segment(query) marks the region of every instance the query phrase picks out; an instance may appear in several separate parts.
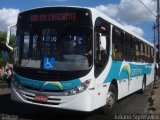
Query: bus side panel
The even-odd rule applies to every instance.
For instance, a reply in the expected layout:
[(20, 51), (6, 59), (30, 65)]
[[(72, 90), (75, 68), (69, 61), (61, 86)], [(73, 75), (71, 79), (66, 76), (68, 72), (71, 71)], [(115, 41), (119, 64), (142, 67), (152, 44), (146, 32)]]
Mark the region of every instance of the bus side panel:
[(94, 80), (96, 80), (95, 87), (94, 104), (95, 109), (103, 106), (106, 104), (108, 90), (110, 85), (110, 82), (108, 82), (104, 83), (104, 82), (110, 71), (112, 63), (112, 59), (110, 55), (107, 66), (105, 68), (101, 74)]
[(121, 80), (117, 81), (118, 85), (118, 99), (120, 99), (126, 96), (127, 95), (129, 90), (128, 85), (128, 79), (123, 79), (125, 80)]
[(96, 85), (94, 97), (95, 98), (94, 101), (94, 109), (100, 108), (101, 107), (105, 105), (106, 103), (107, 97), (107, 93), (109, 92), (107, 92), (110, 85), (110, 83), (105, 84), (97, 85)]
[(154, 77), (155, 72), (154, 67), (154, 65), (152, 65), (152, 70), (150, 75), (149, 73), (146, 77), (146, 86), (147, 86), (154, 81), (155, 78)]
[[(142, 88), (142, 82), (145, 75), (148, 75), (152, 73), (153, 71), (152, 64), (148, 63), (138, 63), (134, 62), (120, 61), (112, 61), (110, 70), (104, 82), (105, 83), (110, 82), (114, 79), (118, 81), (118, 97), (119, 99), (138, 90)], [(149, 80), (151, 81), (154, 79)], [(147, 82), (149, 83), (148, 80)]]
[(136, 76), (138, 77), (131, 78), (129, 81), (129, 94), (130, 94), (136, 91), (141, 89), (142, 87), (143, 76)]

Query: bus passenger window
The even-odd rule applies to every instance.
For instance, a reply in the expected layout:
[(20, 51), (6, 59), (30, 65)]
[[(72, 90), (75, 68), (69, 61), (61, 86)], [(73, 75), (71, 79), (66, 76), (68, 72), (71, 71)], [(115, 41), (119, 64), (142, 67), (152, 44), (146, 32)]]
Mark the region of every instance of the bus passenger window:
[[(122, 49), (118, 47), (118, 48), (115, 48), (113, 47), (113, 50), (112, 50), (112, 57), (113, 57), (113, 59), (115, 59), (115, 60), (122, 60), (123, 59)], [(114, 45), (113, 45), (114, 46)]]
[(114, 28), (113, 31), (113, 36), (112, 51), (112, 57), (114, 60), (118, 60), (119, 61), (123, 60), (124, 56), (123, 54), (124, 52), (123, 47), (124, 49), (123, 45), (124, 47), (124, 32), (121, 30), (117, 28)]

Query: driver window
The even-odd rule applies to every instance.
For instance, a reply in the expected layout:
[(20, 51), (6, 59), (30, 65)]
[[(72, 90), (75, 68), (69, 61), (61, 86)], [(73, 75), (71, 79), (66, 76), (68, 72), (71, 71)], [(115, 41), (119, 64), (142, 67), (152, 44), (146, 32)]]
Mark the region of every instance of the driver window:
[(23, 57), (24, 59), (28, 59), (29, 43), (30, 37), (30, 36), (29, 32), (24, 32), (24, 44), (23, 53)]

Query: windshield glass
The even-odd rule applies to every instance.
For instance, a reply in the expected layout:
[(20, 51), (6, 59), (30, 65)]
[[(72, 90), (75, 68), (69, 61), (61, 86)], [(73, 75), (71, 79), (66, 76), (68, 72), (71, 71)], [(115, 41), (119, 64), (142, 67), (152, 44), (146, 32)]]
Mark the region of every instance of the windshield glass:
[[(86, 70), (90, 68), (92, 64), (92, 52), (90, 52), (92, 49), (92, 32), (91, 28), (87, 27), (74, 27), (70, 28), (64, 27), (66, 28), (40, 28), (24, 29), (19, 32), (18, 31), (17, 40), (20, 41), (19, 45), (20, 53), (20, 57), (19, 62), (21, 67), (27, 67), (40, 69), (49, 70), (60, 70), (67, 71), (82, 70)], [(91, 54), (86, 54), (89, 53)]]

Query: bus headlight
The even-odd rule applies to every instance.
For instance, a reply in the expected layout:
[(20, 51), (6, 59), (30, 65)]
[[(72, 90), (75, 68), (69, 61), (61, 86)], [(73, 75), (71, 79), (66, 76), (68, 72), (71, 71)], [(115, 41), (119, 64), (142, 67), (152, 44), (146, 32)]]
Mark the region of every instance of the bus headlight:
[(67, 89), (64, 93), (64, 95), (69, 96), (70, 95), (74, 95), (82, 92), (87, 89), (87, 88), (89, 85), (91, 81), (92, 80), (87, 80), (84, 82), (79, 86), (75, 88), (68, 90)]

